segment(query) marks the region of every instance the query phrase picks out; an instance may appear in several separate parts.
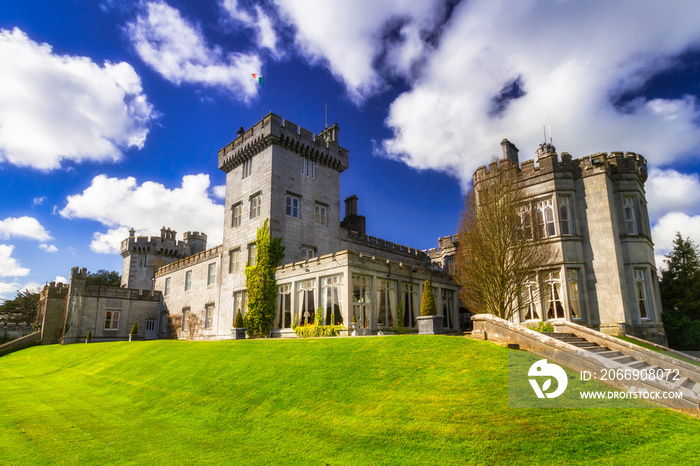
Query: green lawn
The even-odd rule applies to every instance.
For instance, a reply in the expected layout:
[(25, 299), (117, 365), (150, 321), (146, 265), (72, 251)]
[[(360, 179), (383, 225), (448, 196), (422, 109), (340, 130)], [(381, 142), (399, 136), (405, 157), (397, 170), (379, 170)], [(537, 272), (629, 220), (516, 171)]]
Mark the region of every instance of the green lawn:
[(620, 336), (616, 335), (615, 337), (622, 340), (656, 352), (659, 352), (666, 355), (697, 366), (700, 366), (700, 363), (691, 359), (666, 351), (664, 351), (656, 347), (626, 336)]
[(0, 358), (0, 464), (202, 464), (464, 464), (691, 464), (696, 462), (700, 436), (700, 419), (664, 409), (509, 409), (507, 405), (507, 349), (485, 342), (449, 336), (409, 336), (395, 337), (213, 342), (164, 341), (33, 347)]

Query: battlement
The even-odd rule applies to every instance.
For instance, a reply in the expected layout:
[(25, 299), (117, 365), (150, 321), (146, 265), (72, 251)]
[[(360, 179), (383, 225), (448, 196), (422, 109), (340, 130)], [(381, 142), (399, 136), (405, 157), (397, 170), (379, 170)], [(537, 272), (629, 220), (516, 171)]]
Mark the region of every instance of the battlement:
[(156, 270), (155, 277), (157, 278), (168, 274), (218, 257), (222, 255), (223, 245), (220, 245), (215, 247), (187, 257), (162, 267)]
[(68, 296), (69, 286), (61, 282), (57, 283), (53, 281), (44, 286), (42, 290), (40, 295), (40, 299), (45, 299), (49, 298), (54, 299), (62, 299)]
[[(162, 229), (160, 237), (152, 236), (153, 237), (143, 236), (134, 237), (132, 228), (130, 236), (122, 241), (120, 245), (120, 252), (122, 257), (126, 258), (128, 255), (136, 253), (148, 253), (170, 257), (184, 257), (190, 254), (190, 246), (184, 241), (176, 241), (176, 232), (169, 229)], [(206, 235), (195, 232), (198, 235), (203, 235), (206, 243)]]
[(227, 173), (265, 149), (271, 145), (277, 145), (323, 165), (330, 167), (340, 172), (348, 168), (348, 151), (338, 145), (338, 138), (339, 126), (335, 124), (317, 135), (277, 115), (270, 113), (251, 128), (246, 131), (238, 131), (238, 137), (218, 152), (219, 169)]
[(647, 170), (646, 161), (643, 156), (632, 152), (611, 152), (610, 154), (602, 152), (585, 156), (575, 159), (567, 152), (563, 152), (559, 156), (553, 146), (549, 144), (539, 146), (536, 152), (537, 157), (537, 163), (532, 159), (524, 161), (519, 167), (510, 159), (506, 159), (491, 163), (487, 166), (480, 166), (473, 175), (474, 186), (488, 178), (499, 169), (515, 168), (518, 172), (518, 179), (523, 182), (536, 177), (550, 176), (578, 178), (598, 173), (607, 172), (610, 176), (627, 173), (636, 174), (645, 182), (647, 178)]
[(85, 268), (72, 267), (71, 272), (70, 281), (77, 280), (75, 279), (80, 279), (85, 280), (87, 277), (87, 269)]
[(399, 244), (394, 243), (383, 239), (372, 236), (358, 234), (357, 232), (341, 228), (341, 239), (361, 246), (369, 247), (378, 251), (382, 251), (409, 257), (413, 259), (425, 259), (428, 257), (425, 251)]
[(207, 235), (204, 233), (202, 233), (195, 231), (191, 232), (185, 232), (183, 235), (183, 241), (187, 242), (189, 240), (198, 240), (206, 242), (207, 240)]

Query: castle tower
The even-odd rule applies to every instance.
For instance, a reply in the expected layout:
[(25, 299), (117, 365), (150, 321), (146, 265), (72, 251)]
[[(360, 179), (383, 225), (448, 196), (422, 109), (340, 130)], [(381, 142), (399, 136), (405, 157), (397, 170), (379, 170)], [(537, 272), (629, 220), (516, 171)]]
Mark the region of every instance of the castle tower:
[[(128, 238), (122, 241), (120, 250), (123, 260), (121, 283), (122, 288), (132, 288), (153, 291), (155, 272), (158, 268), (176, 261), (192, 254), (190, 246), (187, 242), (177, 241), (177, 232), (168, 228), (162, 227), (160, 237), (135, 236), (135, 229), (130, 229)], [(206, 250), (206, 235), (202, 233), (187, 233), (192, 235), (192, 243), (197, 249)]]

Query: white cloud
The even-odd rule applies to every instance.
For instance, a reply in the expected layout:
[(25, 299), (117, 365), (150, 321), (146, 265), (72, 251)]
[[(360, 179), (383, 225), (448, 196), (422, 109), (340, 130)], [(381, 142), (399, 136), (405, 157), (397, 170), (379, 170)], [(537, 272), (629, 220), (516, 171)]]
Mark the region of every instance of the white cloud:
[(39, 222), (38, 220), (32, 217), (25, 216), (17, 218), (10, 217), (0, 221), (0, 239), (7, 239), (11, 237), (16, 238), (25, 238), (34, 239), (40, 241), (46, 241), (53, 238), (50, 235)]
[(690, 215), (700, 213), (700, 178), (697, 173), (687, 174), (669, 169), (665, 170), (652, 167), (649, 171), (649, 176), (645, 186), (650, 220), (653, 223), (666, 213), (671, 212), (683, 212)]
[(43, 244), (39, 244), (39, 248), (44, 251), (50, 253), (54, 253), (58, 251), (57, 247), (53, 245), (50, 245), (42, 243)]
[(242, 24), (246, 28), (255, 31), (257, 45), (261, 48), (266, 48), (276, 57), (281, 56), (281, 51), (276, 47), (278, 39), (271, 16), (264, 11), (260, 5), (256, 5), (250, 12), (246, 10), (239, 4), (238, 0), (219, 0), (220, 6), (229, 16), (233, 20)]
[(21, 267), (17, 259), (11, 257), (14, 247), (13, 245), (6, 245), (0, 244), (0, 264), (3, 264), (0, 268), (0, 277), (15, 277), (24, 276), (29, 275), (30, 269)]
[(12, 31), (0, 30), (0, 62), (3, 70), (0, 74), (0, 162), (5, 161), (18, 166), (26, 166), (45, 170), (58, 168), (62, 160), (83, 161), (116, 161), (122, 157), (122, 151), (130, 147), (142, 148), (148, 132), (148, 125), (155, 115), (142, 90), (140, 78), (129, 64), (123, 62), (115, 64), (107, 62), (100, 66), (88, 58), (54, 54), (50, 45), (36, 43), (16, 27)]
[(217, 198), (219, 199), (223, 199), (225, 198), (226, 186), (224, 185), (217, 185), (219, 186), (214, 186), (212, 189), (212, 195)]
[(41, 205), (45, 202), (46, 198), (46, 196), (41, 196), (43, 197), (37, 197), (33, 199), (33, 206)]
[(70, 282), (64, 277), (60, 276), (56, 276), (55, 280), (53, 280), (57, 283), (62, 283), (67, 284)]
[(0, 299), (14, 299), (18, 290), (22, 291), (27, 290), (38, 293), (42, 291), (43, 286), (35, 282), (30, 282), (22, 283), (15, 280), (10, 283), (0, 281)]
[(663, 261), (665, 257), (673, 248), (673, 241), (678, 231), (684, 238), (688, 237), (697, 244), (700, 244), (700, 215), (691, 216), (681, 212), (671, 212), (660, 218), (652, 228), (652, 236), (655, 248), (657, 268), (665, 268)]
[(344, 83), (353, 99), (358, 102), (380, 90), (385, 84), (383, 73), (410, 78), (414, 75), (414, 68), (431, 48), (427, 36), (434, 35), (444, 19), (446, 7), (443, 0), (420, 1), (408, 0), (379, 1), (371, 0), (358, 0), (342, 2), (329, 2), (322, 0), (276, 0), (282, 18), (296, 27), (296, 41), (302, 52), (309, 60), (326, 64), (333, 74)]
[[(673, 5), (651, 1), (636, 2), (634, 8), (622, 2), (508, 2), (504, 0), (474, 0), (457, 6), (436, 51), (430, 55), (413, 87), (393, 101), (386, 123), (394, 130), (394, 136), (383, 144), (383, 153), (420, 169), (430, 168), (456, 174), (465, 186), (470, 182), (473, 171), (500, 151), (499, 143), (505, 136), (521, 148), (521, 160), (532, 158), (537, 145), (542, 142), (542, 128), (550, 114), (555, 146), (577, 157), (599, 151), (631, 151), (643, 154), (654, 164), (661, 165), (700, 149), (700, 131), (695, 123), (700, 116), (695, 98), (688, 96), (676, 99), (635, 99), (620, 110), (610, 101), (625, 91), (636, 91), (648, 77), (672, 64), (672, 59), (700, 41), (700, 33), (695, 20), (700, 12), (700, 4), (678, 2)], [(495, 98), (517, 79), (524, 94), (498, 110)]]
[(209, 176), (205, 174), (183, 176), (182, 184), (179, 188), (169, 189), (158, 183), (147, 181), (139, 185), (133, 177), (122, 179), (100, 175), (93, 178), (91, 185), (80, 194), (67, 197), (67, 205), (59, 212), (63, 217), (90, 219), (97, 221), (110, 228), (106, 233), (98, 232), (94, 234), (91, 248), (94, 252), (105, 253), (119, 253), (120, 242), (128, 236), (128, 229), (133, 227), (140, 235), (158, 235), (162, 226), (174, 228), (180, 235), (186, 231), (201, 231), (208, 235), (208, 245), (213, 246), (220, 244), (223, 238), (223, 206), (215, 203), (208, 195), (210, 183)]
[(250, 75), (261, 70), (261, 62), (256, 54), (226, 53), (218, 46), (209, 47), (200, 29), (183, 18), (179, 11), (163, 2), (150, 2), (145, 5), (145, 12), (137, 17), (135, 21), (127, 25), (126, 29), (135, 48), (142, 60), (169, 81), (178, 85), (182, 83), (194, 83), (212, 87), (222, 87), (238, 98), (246, 102), (258, 92), (257, 85)]

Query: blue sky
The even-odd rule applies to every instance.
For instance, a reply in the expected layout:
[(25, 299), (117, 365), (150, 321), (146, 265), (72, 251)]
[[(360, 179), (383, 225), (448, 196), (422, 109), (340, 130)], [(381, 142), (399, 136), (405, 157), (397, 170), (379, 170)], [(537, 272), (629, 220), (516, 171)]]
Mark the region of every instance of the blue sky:
[[(234, 0), (104, 1), (99, 2), (10, 0), (0, 6), (0, 278), (0, 296), (12, 297), (17, 288), (35, 287), (68, 274), (72, 266), (121, 271), (118, 244), (132, 226), (139, 234), (158, 235), (161, 226), (206, 232), (213, 247), (222, 236), (224, 174), (217, 169), (217, 151), (233, 139), (239, 127), (250, 127), (270, 110), (318, 134), (323, 128), (326, 105), (329, 124), (339, 123), (341, 145), (350, 151), (350, 168), (341, 175), (341, 197), (356, 194), (370, 234), (417, 248), (435, 247), (437, 238), (456, 231), (465, 190), (475, 169), (500, 153), (500, 140), (507, 137), (520, 148), (521, 161), (533, 157), (544, 125), (550, 126), (555, 147), (576, 157), (596, 152), (634, 151), (649, 159), (648, 203), (658, 257), (669, 251), (675, 230), (700, 242), (700, 111), (697, 100), (700, 90), (700, 5), (684, 2), (446, 0), (411, 0), (334, 2), (315, 0), (238, 1)], [(261, 88), (250, 75), (259, 72), (265, 77), (264, 102)]]

